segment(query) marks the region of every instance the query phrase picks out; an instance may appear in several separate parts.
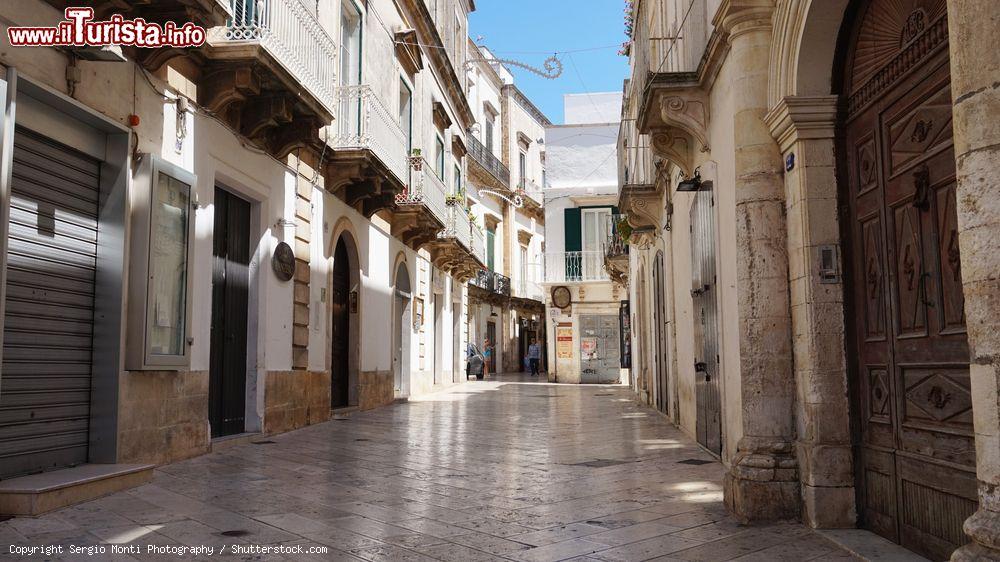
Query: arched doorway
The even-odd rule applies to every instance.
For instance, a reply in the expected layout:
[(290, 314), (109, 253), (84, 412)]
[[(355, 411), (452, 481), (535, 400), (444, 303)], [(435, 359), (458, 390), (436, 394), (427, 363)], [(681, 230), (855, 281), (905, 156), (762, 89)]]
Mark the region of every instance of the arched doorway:
[(394, 397), (407, 396), (408, 390), (409, 353), (411, 327), (411, 298), (412, 300), (410, 277), (405, 262), (401, 261), (397, 266), (394, 285), (393, 328), (392, 336), (393, 340), (392, 351), (393, 355)]
[(843, 229), (847, 279), (845, 288), (848, 358), (852, 386), (859, 524), (933, 559), (944, 559), (967, 540), (961, 524), (977, 507), (974, 444), (966, 330), (958, 243), (946, 0), (858, 0), (842, 30), (843, 75), (839, 78), (845, 106), (840, 151), (841, 202), (847, 206)]
[(351, 316), (350, 308), (351, 276), (346, 240), (342, 235), (338, 240), (334, 254), (334, 262), (331, 293), (332, 313), (331, 348), (331, 408), (347, 407), (350, 402), (350, 350)]

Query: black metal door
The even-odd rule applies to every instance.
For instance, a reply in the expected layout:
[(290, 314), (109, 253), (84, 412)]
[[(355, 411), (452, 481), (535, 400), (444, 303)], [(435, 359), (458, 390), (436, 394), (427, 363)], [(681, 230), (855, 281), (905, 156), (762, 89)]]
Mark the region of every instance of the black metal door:
[(350, 286), (350, 273), (347, 249), (342, 237), (338, 242), (334, 256), (334, 262), (332, 296), (332, 319), (331, 404), (332, 408), (344, 407), (349, 405), (349, 357), (350, 323), (349, 298)]
[(250, 203), (222, 189), (217, 187), (215, 191), (213, 283), (210, 365), (209, 416), (213, 437), (242, 433), (245, 429), (247, 358), (247, 332), (250, 244)]

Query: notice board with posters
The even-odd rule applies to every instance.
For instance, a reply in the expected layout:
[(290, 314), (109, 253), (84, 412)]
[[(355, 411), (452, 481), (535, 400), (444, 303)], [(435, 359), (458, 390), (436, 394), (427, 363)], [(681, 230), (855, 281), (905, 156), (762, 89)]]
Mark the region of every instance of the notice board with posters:
[(559, 323), (556, 328), (556, 350), (557, 358), (562, 359), (571, 359), (573, 356), (573, 334), (572, 323)]

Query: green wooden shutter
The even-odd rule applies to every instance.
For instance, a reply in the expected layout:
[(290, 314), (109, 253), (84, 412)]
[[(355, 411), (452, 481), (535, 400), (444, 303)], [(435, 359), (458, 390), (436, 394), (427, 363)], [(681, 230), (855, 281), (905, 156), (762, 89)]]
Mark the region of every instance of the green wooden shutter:
[(571, 255), (567, 252), (578, 252), (582, 250), (582, 221), (580, 208), (566, 208), (564, 211), (564, 249), (567, 253), (565, 258), (566, 274), (566, 279), (571, 280), (578, 276), (580, 271), (580, 259), (578, 255)]
[(493, 272), (495, 263), (494, 259), (495, 241), (495, 230), (487, 230), (486, 235), (486, 240), (487, 266), (489, 271)]
[(565, 252), (582, 251), (582, 229), (581, 208), (566, 208), (564, 211), (564, 226), (565, 230), (564, 237)]

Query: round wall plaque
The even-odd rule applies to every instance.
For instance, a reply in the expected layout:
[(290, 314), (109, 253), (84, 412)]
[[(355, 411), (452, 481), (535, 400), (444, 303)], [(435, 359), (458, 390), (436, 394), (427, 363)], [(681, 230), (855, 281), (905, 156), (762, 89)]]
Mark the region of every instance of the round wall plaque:
[(293, 250), (288, 243), (281, 241), (276, 247), (271, 261), (273, 270), (277, 278), (282, 281), (290, 281), (294, 275), (295, 269), (295, 258)]
[(572, 301), (571, 293), (568, 287), (563, 286), (559, 286), (552, 289), (551, 297), (554, 305), (559, 308), (564, 309), (570, 305)]

